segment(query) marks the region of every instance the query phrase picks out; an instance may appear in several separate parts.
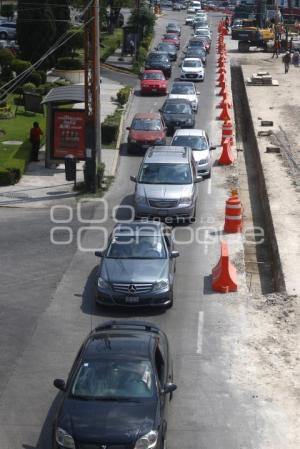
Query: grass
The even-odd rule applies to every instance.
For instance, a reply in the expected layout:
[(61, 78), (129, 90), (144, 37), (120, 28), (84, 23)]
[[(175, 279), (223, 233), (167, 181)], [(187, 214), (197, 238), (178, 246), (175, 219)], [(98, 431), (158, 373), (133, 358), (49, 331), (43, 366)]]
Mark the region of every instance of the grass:
[(121, 28), (118, 28), (114, 30), (113, 34), (106, 32), (101, 33), (100, 42), (101, 43), (100, 48), (100, 58), (103, 63), (109, 56), (113, 54), (116, 49), (120, 47), (123, 37), (123, 32)]
[[(22, 174), (26, 167), (26, 165), (30, 157), (31, 145), (28, 138), (30, 130), (34, 121), (38, 121), (42, 130), (45, 132), (45, 117), (40, 114), (25, 112), (24, 107), (19, 107), (16, 115), (14, 118), (10, 119), (1, 120), (0, 129), (6, 133), (0, 136), (0, 167), (5, 168), (19, 168)], [(22, 141), (22, 145), (5, 145), (3, 141), (13, 140)], [(10, 96), (8, 100), (9, 105), (13, 103), (13, 96)], [(16, 112), (16, 107), (12, 105), (12, 110)]]

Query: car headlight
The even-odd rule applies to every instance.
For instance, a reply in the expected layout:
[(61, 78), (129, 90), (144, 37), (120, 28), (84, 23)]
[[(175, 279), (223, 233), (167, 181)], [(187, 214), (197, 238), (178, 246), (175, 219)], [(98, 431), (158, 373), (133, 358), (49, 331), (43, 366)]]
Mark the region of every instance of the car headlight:
[(139, 439), (136, 443), (134, 449), (148, 449), (155, 448), (155, 447), (157, 443), (158, 436), (158, 432), (153, 430), (150, 431), (150, 432), (140, 438)]
[(147, 204), (146, 197), (141, 195), (136, 195), (135, 200), (137, 204), (142, 204), (146, 205)]
[(180, 204), (190, 205), (192, 202), (192, 198), (190, 197), (182, 197), (180, 200)]
[(153, 291), (156, 291), (165, 290), (169, 288), (169, 282), (166, 280), (162, 280), (164, 281), (157, 282), (153, 287)]
[(105, 289), (109, 288), (109, 285), (107, 281), (101, 277), (99, 277), (97, 283), (98, 287), (101, 289)]
[(59, 427), (57, 427), (56, 430), (56, 442), (64, 448), (73, 449), (75, 449), (75, 445), (73, 437), (69, 434), (63, 429)]

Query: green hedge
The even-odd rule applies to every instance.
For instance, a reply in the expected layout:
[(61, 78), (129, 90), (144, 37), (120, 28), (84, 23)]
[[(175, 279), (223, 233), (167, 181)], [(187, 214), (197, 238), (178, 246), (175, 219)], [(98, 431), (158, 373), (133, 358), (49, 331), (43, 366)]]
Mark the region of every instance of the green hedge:
[(84, 66), (82, 59), (78, 58), (66, 57), (61, 57), (63, 58), (58, 58), (58, 59), (55, 65), (55, 68), (63, 70), (81, 70), (85, 67)]
[(0, 167), (0, 186), (11, 185), (16, 184), (20, 179), (25, 170), (27, 164), (30, 159), (31, 153), (31, 145), (28, 139), (20, 147), (17, 151), (13, 158), (7, 162), (7, 167)]
[(121, 88), (117, 93), (117, 99), (118, 103), (122, 106), (126, 104), (128, 101), (129, 96), (131, 91), (131, 88), (129, 87), (123, 87), (125, 88)]
[(29, 61), (18, 59), (16, 58), (11, 61), (11, 66), (12, 70), (16, 72), (17, 75), (21, 73), (30, 67), (31, 67), (31, 62)]
[(100, 39), (100, 60), (103, 62), (111, 55), (113, 54), (115, 50), (121, 46), (121, 44), (123, 36), (123, 31), (120, 29), (116, 29), (113, 34), (102, 35)]
[(101, 124), (101, 128), (102, 144), (106, 144), (108, 145), (116, 141), (118, 137), (118, 135), (120, 124), (121, 116), (122, 112), (120, 110), (116, 110), (113, 114), (107, 116), (103, 123)]

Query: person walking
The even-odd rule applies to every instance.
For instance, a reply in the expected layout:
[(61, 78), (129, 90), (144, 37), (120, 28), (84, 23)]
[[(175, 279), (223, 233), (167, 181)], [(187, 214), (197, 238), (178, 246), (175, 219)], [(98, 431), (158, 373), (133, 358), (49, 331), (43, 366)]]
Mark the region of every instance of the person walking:
[(285, 70), (285, 74), (288, 73), (290, 64), (291, 62), (291, 58), (290, 53), (288, 50), (283, 57), (282, 59), (284, 64)]
[(133, 39), (132, 38), (129, 42), (130, 52), (131, 57), (133, 57), (135, 49), (135, 43)]
[(42, 134), (43, 136), (43, 132), (39, 126), (39, 122), (34, 122), (32, 127), (30, 131), (30, 141), (32, 146), (31, 153), (31, 161), (38, 161), (38, 155), (40, 147), (40, 138)]
[(274, 58), (275, 54), (278, 59), (278, 56), (280, 48), (280, 42), (278, 39), (274, 41), (274, 46), (272, 58)]

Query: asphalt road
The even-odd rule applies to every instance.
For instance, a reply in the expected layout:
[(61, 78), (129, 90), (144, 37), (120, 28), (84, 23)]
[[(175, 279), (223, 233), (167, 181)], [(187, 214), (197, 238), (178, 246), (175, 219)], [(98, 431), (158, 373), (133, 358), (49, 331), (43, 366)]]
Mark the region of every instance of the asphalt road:
[[(38, 272), (38, 277), (29, 279), (33, 293), (35, 287), (36, 310), (33, 301), (22, 301), (25, 279), (19, 276), (17, 267), (13, 272), (13, 281), (7, 281), (7, 290), (3, 304), (8, 308), (3, 320), (5, 328), (1, 332), (1, 347), (6, 338), (12, 353), (8, 364), (2, 352), (0, 361), (2, 366), (0, 417), (0, 449), (50, 449), (51, 422), (59, 401), (52, 383), (54, 377), (66, 377), (83, 337), (97, 324), (111, 317), (132, 317), (145, 318), (158, 324), (169, 336), (174, 359), (174, 379), (178, 386), (170, 410), (168, 440), (169, 449), (259, 449), (263, 427), (259, 408), (249, 390), (232, 370), (232, 362), (239, 356), (235, 352), (235, 344), (242, 332), (245, 311), (240, 307), (235, 295), (216, 295), (211, 290), (210, 273), (219, 256), (219, 243), (216, 237), (211, 244), (200, 242), (209, 235), (217, 236), (224, 219), (224, 201), (227, 196), (225, 170), (219, 167), (213, 167), (212, 179), (200, 183), (196, 223), (192, 226), (180, 226), (176, 228), (177, 249), (181, 252), (177, 264), (174, 307), (166, 312), (102, 311), (94, 303), (94, 277), (97, 263), (91, 250), (100, 248), (105, 240), (105, 235), (113, 226), (114, 206), (132, 204), (133, 185), (129, 180), (129, 175), (136, 175), (141, 158), (127, 155), (124, 146), (116, 180), (106, 197), (108, 216), (100, 223), (106, 207), (100, 201), (93, 217), (99, 221), (86, 230), (90, 223), (79, 223), (77, 217), (71, 222), (77, 238), (69, 248), (62, 246), (50, 249), (49, 245), (39, 247), (35, 239), (26, 245), (18, 232), (20, 250), (10, 256), (9, 243), (5, 245), (9, 266), (13, 265), (12, 256), (20, 263), (23, 251), (33, 246), (34, 265), (31, 272)], [(219, 144), (219, 126), (215, 120), (215, 53), (209, 55), (205, 81), (200, 86), (199, 109), (196, 126), (207, 129), (212, 143)], [(157, 111), (165, 98), (145, 98), (140, 96), (137, 88), (127, 119), (128, 125), (136, 111)], [(159, 41), (168, 20), (172, 18), (182, 22), (185, 14), (171, 11), (158, 20), (156, 40)], [(183, 27), (182, 48), (190, 36), (191, 28)], [(8, 325), (8, 319), (17, 314), (15, 328)], [(118, 218), (126, 218), (126, 210), (122, 209), (117, 213)], [(17, 282), (11, 296), (10, 287), (16, 278)], [(5, 235), (5, 223), (1, 222), (1, 235)], [(179, 67), (175, 66), (173, 78), (179, 75)], [(44, 262), (50, 257), (51, 261), (46, 271)], [(2, 278), (8, 274), (1, 268)], [(21, 319), (22, 312), (24, 317), (24, 330)], [(55, 274), (51, 282), (46, 278)], [(11, 235), (11, 228), (7, 237), (7, 243)], [(46, 219), (41, 214), (41, 224)], [(56, 255), (57, 265), (52, 255)], [(59, 272), (64, 273), (60, 280)], [(216, 20), (212, 20), (215, 29)], [(84, 207), (89, 211), (89, 204)]]

